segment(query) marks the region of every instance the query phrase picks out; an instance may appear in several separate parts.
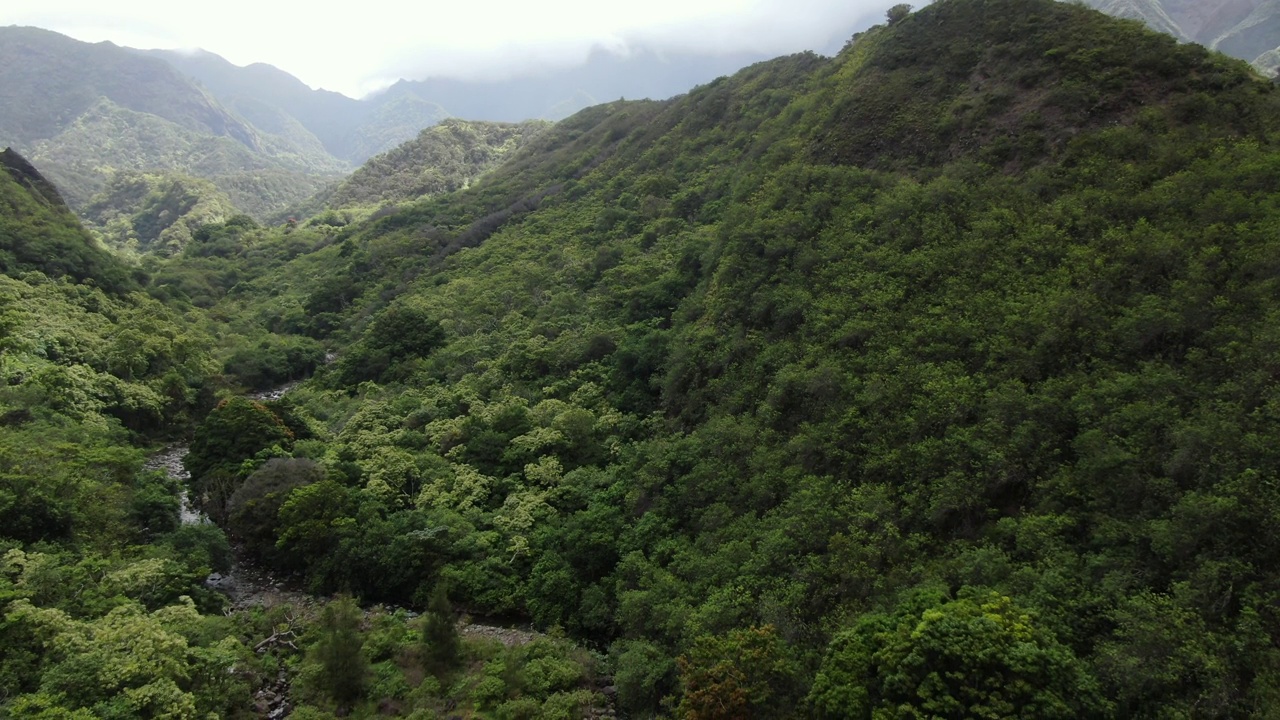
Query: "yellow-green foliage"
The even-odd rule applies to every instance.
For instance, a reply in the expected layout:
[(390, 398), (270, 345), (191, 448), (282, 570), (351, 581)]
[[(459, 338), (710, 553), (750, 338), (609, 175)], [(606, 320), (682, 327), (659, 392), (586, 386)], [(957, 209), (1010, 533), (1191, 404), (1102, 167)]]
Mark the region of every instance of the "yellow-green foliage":
[(202, 226), (226, 221), (238, 213), (227, 196), (208, 181), (176, 174), (125, 173), (116, 173), (104, 190), (94, 197), (82, 212), (83, 217), (99, 232), (110, 247), (128, 254), (156, 253), (169, 256), (181, 250)]
[(387, 204), (437, 195), (461, 189), (509, 157), (532, 138), (550, 127), (549, 123), (537, 121), (518, 123), (480, 122), (448, 119), (421, 131), (417, 138), (372, 158), (338, 186), (326, 203), (331, 210), (353, 206)]

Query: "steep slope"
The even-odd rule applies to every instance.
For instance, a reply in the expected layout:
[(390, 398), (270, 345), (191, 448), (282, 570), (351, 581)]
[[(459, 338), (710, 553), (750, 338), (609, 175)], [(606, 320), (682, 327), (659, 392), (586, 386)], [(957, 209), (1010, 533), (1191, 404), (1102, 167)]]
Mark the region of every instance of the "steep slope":
[(338, 186), (328, 200), (328, 206), (335, 209), (358, 205), (374, 205), (399, 202), (452, 192), (462, 188), (504, 160), (550, 126), (547, 122), (503, 123), (445, 120), (438, 124), (422, 131), (416, 139), (371, 159)]
[(91, 197), (103, 189), (116, 171), (178, 172), (212, 180), (245, 211), (262, 218), (300, 201), (346, 172), (347, 164), (328, 155), (318, 141), (290, 118), (264, 111), (251, 113), (267, 127), (260, 129), (226, 108), (161, 59), (148, 57), (107, 43), (92, 45), (36, 28), (0, 27), (0, 135), (42, 167), (74, 209), (81, 210)]
[(87, 44), (53, 32), (29, 27), (0, 27), (0, 142), (25, 147), (57, 135), (103, 98), (123, 108), (165, 119), (185, 129), (231, 139), (249, 149), (257, 149), (258, 141), (253, 129), (227, 112), (163, 61), (141, 57), (109, 43)]
[[(1180, 35), (1194, 41), (1200, 41), (1204, 34), (1215, 36), (1224, 29), (1215, 18), (1235, 14), (1235, 18), (1225, 24), (1233, 25), (1250, 12), (1257, 0), (1225, 0), (1221, 2), (1205, 2), (1201, 0), (1161, 0), (1159, 4), (1161, 11), (1177, 25)], [(1092, 6), (1105, 10), (1092, 2)]]
[(1280, 48), (1276, 49), (1264, 54), (1254, 61), (1253, 65), (1266, 74), (1272, 77), (1280, 77)]
[(262, 128), (282, 135), (286, 133), (271, 129), (273, 122), (263, 117), (268, 112), (283, 113), (300, 125), (323, 145), (328, 152), (336, 157), (356, 161), (347, 151), (349, 136), (367, 114), (366, 106), (359, 101), (331, 91), (313, 90), (292, 75), (267, 64), (257, 63), (242, 67), (234, 65), (220, 56), (206, 51), (186, 52), (167, 50), (137, 51), (164, 60), (181, 72), (195, 79), (223, 103)]
[(1280, 4), (1273, 0), (1213, 0), (1206, 2), (1198, 0), (1086, 0), (1090, 6), (1117, 17), (1140, 20), (1154, 29), (1184, 40), (1194, 41), (1243, 60), (1255, 62), (1255, 66), (1267, 73), (1269, 68), (1262, 62), (1262, 55), (1280, 46)]
[(1161, 0), (1089, 0), (1088, 5), (1113, 16), (1128, 19), (1134, 19), (1144, 22), (1153, 29), (1186, 40), (1194, 39), (1195, 35), (1167, 13)]
[(119, 293), (138, 287), (127, 268), (103, 248), (96, 245), (92, 237), (85, 232), (52, 185), (26, 160), (9, 147), (0, 154), (0, 272), (15, 277), (33, 269), (54, 278), (67, 276), (76, 281), (91, 281), (111, 292)]
[(1280, 0), (1262, 0), (1252, 12), (1236, 24), (1214, 39), (1212, 47), (1222, 52), (1251, 61), (1280, 46)]
[[(856, 38), (835, 59), (803, 54), (761, 63), (666, 102), (610, 102), (560, 122), (472, 186), (351, 227), (306, 228), (326, 241), (261, 275), (246, 262), (216, 310), (322, 336), (342, 351), (316, 383), (295, 393), (299, 411), (323, 427), (307, 457), (321, 457), (333, 482), (294, 492), (263, 548), (318, 589), (346, 588), (369, 600), (403, 602), (442, 579), (456, 602), (475, 612), (524, 617), (607, 647), (622, 713), (720, 717), (1268, 717), (1280, 708), (1277, 511), (1280, 293), (1280, 92), (1242, 63), (1073, 4), (1034, 0), (946, 0)], [(292, 234), (244, 248), (290, 247)], [(420, 564), (404, 572), (388, 555)]]
[(1210, 47), (1214, 41), (1244, 19), (1258, 7), (1260, 0), (1223, 0), (1219, 2), (1199, 3), (1188, 3), (1183, 0), (1165, 0), (1166, 6), (1173, 4), (1180, 6), (1169, 10), (1171, 16), (1181, 18), (1178, 22), (1192, 24), (1196, 27), (1195, 34), (1191, 36), (1190, 27), (1187, 28), (1188, 35), (1198, 42)]

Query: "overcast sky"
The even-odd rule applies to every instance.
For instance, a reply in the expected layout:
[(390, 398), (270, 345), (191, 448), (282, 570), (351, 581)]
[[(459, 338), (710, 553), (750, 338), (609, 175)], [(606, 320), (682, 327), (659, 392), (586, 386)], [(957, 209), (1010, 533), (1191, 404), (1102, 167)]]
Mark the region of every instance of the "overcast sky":
[(292, 73), (310, 85), (359, 96), (404, 77), (412, 79), (441, 76), (469, 79), (527, 74), (532, 70), (581, 62), (593, 46), (621, 50), (641, 46), (664, 51), (755, 52), (777, 54), (836, 46), (852, 29), (878, 22), (893, 0), (647, 0), (643, 3), (617, 3), (606, 0), (461, 0), (441, 1), (364, 0), (342, 3), (342, 11), (328, 11), (329, 5), (267, 0), (221, 0), (216, 3), (184, 3), (162, 0), (4, 0), (0, 5), (0, 25), (35, 25), (87, 41), (106, 40), (137, 48), (204, 48), (240, 65), (263, 61)]

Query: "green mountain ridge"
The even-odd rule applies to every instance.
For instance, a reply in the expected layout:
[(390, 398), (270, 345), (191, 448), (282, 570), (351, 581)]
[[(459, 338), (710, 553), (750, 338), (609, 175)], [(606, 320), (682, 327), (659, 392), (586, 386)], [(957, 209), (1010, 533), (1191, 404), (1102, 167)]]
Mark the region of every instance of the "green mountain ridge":
[(188, 130), (228, 137), (252, 150), (258, 142), (252, 129), (231, 115), (164, 62), (140, 57), (110, 43), (89, 44), (34, 27), (0, 27), (0, 138), (11, 144), (24, 146), (55, 136), (103, 97), (120, 106), (166, 119)]
[(311, 158), (283, 155), (271, 157), (260, 154), (231, 139), (187, 130), (152, 114), (130, 111), (103, 98), (55, 137), (35, 143), (31, 155), (65, 193), (73, 207), (82, 207), (97, 193), (107, 186), (113, 173), (167, 170), (208, 178), (231, 196), (244, 211), (262, 216), (280, 210), (313, 194), (321, 185), (340, 176), (337, 165), (315, 164)]
[[(761, 718), (1009, 717), (1048, 718), (1270, 717), (1280, 711), (1280, 445), (1280, 90), (1241, 61), (1075, 4), (1038, 0), (943, 0), (854, 37), (835, 58), (803, 53), (759, 63), (666, 101), (618, 101), (589, 108), (529, 137), (506, 161), (464, 187), (353, 221), (265, 228), (242, 216), (202, 227), (174, 256), (146, 261), (148, 298), (131, 314), (81, 286), (0, 279), (0, 291), (20, 300), (24, 362), (46, 370), (1, 388), (0, 466), (24, 491), (2, 493), (0, 707), (14, 715), (237, 716), (255, 688), (288, 697), (294, 717)], [(35, 467), (13, 448), (42, 445), (32, 424), (66, 411), (140, 428), (200, 408), (209, 411), (193, 429), (187, 493), (217, 523), (170, 532), (145, 480), (96, 431), (66, 459)], [(370, 610), (362, 617), (351, 600), (220, 615), (217, 595), (197, 587), (224, 531), (246, 557), (318, 594), (349, 593)], [(504, 618), (582, 642), (591, 652), (535, 640), (522, 649), (462, 643), (451, 634), (450, 603), (473, 615)], [(316, 371), (279, 403), (209, 397), (215, 367), (246, 387)], [(74, 327), (42, 347), (37, 298), (84, 304)], [(111, 344), (93, 302), (136, 324), (159, 316), (157, 331)], [(76, 405), (74, 392), (119, 384), (132, 391)], [(113, 475), (55, 491), (88, 465)], [(466, 146), (428, 133), (414, 150)], [(125, 351), (158, 337), (148, 364)], [(400, 180), (400, 160), (369, 178)], [(376, 603), (426, 610), (417, 621)], [(217, 365), (190, 344), (217, 345)]]
[(412, 139), (421, 130), (450, 115), (436, 104), (416, 97), (402, 96), (371, 102), (355, 100), (334, 92), (312, 90), (296, 78), (274, 67), (260, 63), (239, 67), (213, 53), (199, 51), (194, 53), (160, 50), (137, 51), (164, 60), (208, 89), (224, 103), (260, 127), (284, 136), (301, 138), (304, 133), (322, 145), (327, 153), (347, 161), (360, 162)]
[(764, 58), (758, 53), (731, 54), (659, 53), (638, 46), (624, 55), (597, 49), (582, 67), (522, 75), (504, 80), (468, 81), (439, 78), (400, 81), (359, 101), (325, 90), (313, 90), (281, 70), (259, 63), (239, 68), (214, 53), (158, 50), (136, 51), (149, 56), (161, 58), (200, 83), (228, 107), (239, 108), (245, 103), (272, 107), (291, 116), (315, 135), (333, 156), (358, 163), (413, 139), (421, 129), (448, 117), (485, 121), (559, 120), (597, 101), (617, 97), (668, 97)]
[(109, 43), (89, 44), (38, 28), (0, 27), (0, 135), (41, 167), (77, 212), (110, 183), (113, 172), (171, 172), (196, 175), (213, 181), (245, 211), (263, 219), (301, 201), (346, 172), (350, 166), (328, 154), (316, 139), (290, 118), (255, 107), (251, 113), (264, 127), (260, 128), (230, 110), (161, 59), (147, 57)]
[(10, 148), (6, 148), (0, 155), (0, 163), (9, 174), (11, 179), (31, 193), (33, 197), (48, 206), (65, 210), (68, 209), (64, 200), (53, 183), (44, 178), (27, 160)]
[[(300, 573), (312, 589), (347, 588), (369, 602), (407, 602), (423, 576), (448, 583), (452, 600), (471, 611), (560, 628), (609, 654), (620, 712), (637, 717), (870, 717), (894, 715), (1066, 717), (1265, 716), (1276, 709), (1275, 537), (1238, 530), (1273, 525), (1270, 481), (1280, 470), (1274, 443), (1275, 237), (1280, 95), (1241, 62), (1075, 5), (1031, 0), (945, 0), (855, 38), (835, 59), (803, 54), (761, 63), (666, 102), (609, 102), (557, 123), (470, 187), (343, 227), (316, 225), (288, 236), (326, 240), (274, 268), (236, 264), (235, 253), (261, 252), (261, 238), (225, 255), (241, 272), (213, 310), (330, 342), (340, 357), (294, 395), (295, 411), (312, 419), (333, 483), (294, 490), (274, 525), (252, 531), (259, 559)], [(194, 491), (207, 492), (224, 477), (194, 465)], [(168, 271), (193, 273), (199, 259), (185, 251)], [(488, 699), (469, 700), (493, 713), (515, 694)]]
[[(187, 52), (160, 50), (141, 50), (136, 52), (161, 59), (198, 82), (230, 107), (265, 129), (279, 122), (278, 118), (285, 117), (298, 124), (333, 156), (351, 161), (363, 161), (359, 150), (352, 150), (352, 130), (359, 125), (367, 110), (360, 102), (335, 92), (314, 91), (296, 78), (272, 66), (260, 63), (239, 67), (219, 56), (205, 51)], [(422, 117), (418, 129), (432, 123), (432, 116)]]
[(550, 123), (539, 121), (520, 123), (475, 122), (446, 119), (418, 133), (418, 138), (372, 158), (339, 185), (327, 199), (327, 208), (336, 209), (357, 205), (380, 205), (444, 194), (464, 188), (481, 175), (499, 165), (540, 133), (550, 127)]

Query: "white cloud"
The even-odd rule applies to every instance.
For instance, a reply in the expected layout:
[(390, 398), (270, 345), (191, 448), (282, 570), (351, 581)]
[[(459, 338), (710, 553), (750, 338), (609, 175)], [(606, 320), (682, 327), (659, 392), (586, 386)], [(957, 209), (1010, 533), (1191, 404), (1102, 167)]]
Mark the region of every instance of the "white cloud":
[(893, 3), (886, 0), (660, 0), (625, 5), (591, 0), (545, 0), (541, 2), (434, 0), (409, 4), (395, 0), (367, 0), (343, 5), (341, 11), (269, 0), (228, 0), (202, 5), (153, 0), (44, 0), (7, 0), (0, 9), (0, 23), (42, 26), (87, 41), (108, 40), (133, 47), (204, 48), (238, 64), (265, 62), (291, 72), (310, 84), (357, 95), (402, 76), (490, 77), (524, 72), (532, 68), (581, 62), (593, 46), (623, 48), (638, 44), (658, 49), (721, 53), (747, 50), (774, 53), (820, 48), (867, 16), (875, 17)]

